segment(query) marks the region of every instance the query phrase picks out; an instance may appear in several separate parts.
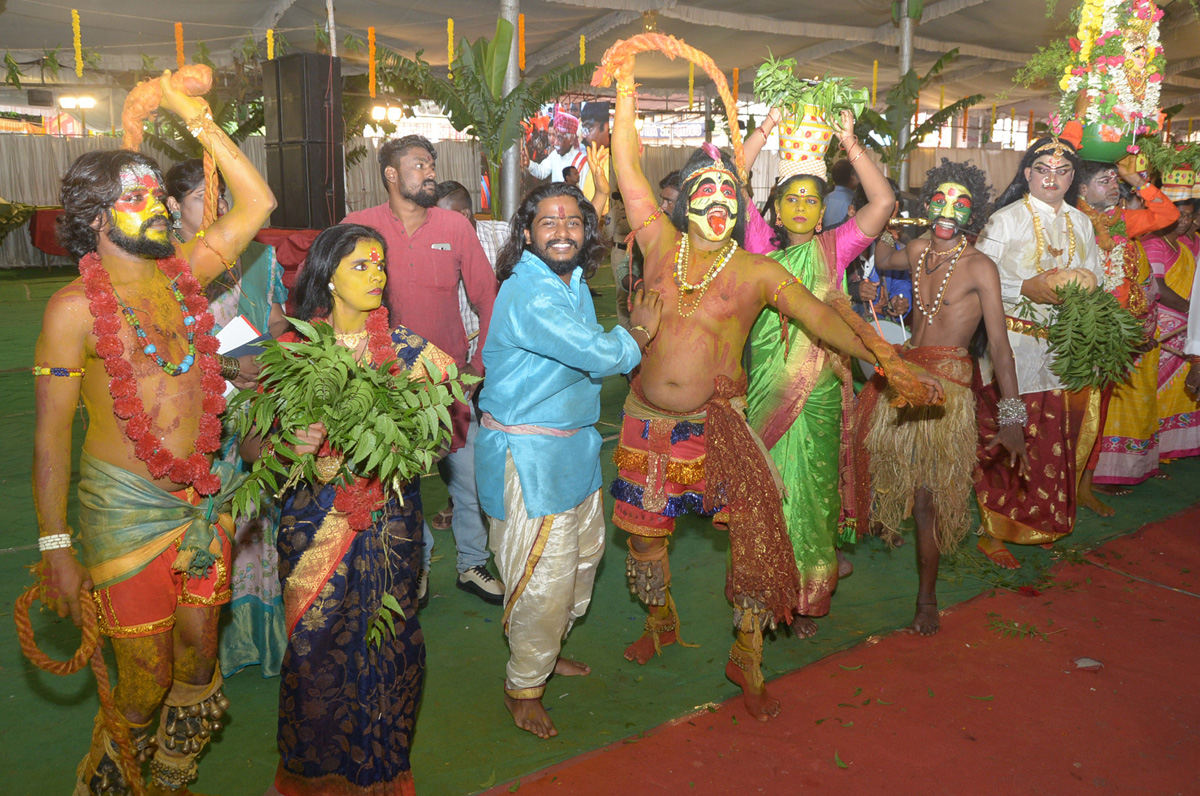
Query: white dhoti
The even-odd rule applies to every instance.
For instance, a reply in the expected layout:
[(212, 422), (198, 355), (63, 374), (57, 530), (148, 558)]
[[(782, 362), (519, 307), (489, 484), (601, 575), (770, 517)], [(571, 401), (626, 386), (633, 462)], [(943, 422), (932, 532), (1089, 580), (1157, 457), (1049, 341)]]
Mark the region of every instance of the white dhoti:
[(605, 526), (601, 490), (596, 490), (574, 509), (534, 519), (527, 515), (520, 482), (511, 454), (506, 457), (504, 484), (505, 520), (490, 519), (489, 543), (505, 586), (504, 627), (509, 640), (510, 656), (506, 669), (506, 694), (515, 699), (540, 698), (557, 661), (562, 643), (575, 621), (584, 614), (590, 602), (597, 568), (603, 553)]

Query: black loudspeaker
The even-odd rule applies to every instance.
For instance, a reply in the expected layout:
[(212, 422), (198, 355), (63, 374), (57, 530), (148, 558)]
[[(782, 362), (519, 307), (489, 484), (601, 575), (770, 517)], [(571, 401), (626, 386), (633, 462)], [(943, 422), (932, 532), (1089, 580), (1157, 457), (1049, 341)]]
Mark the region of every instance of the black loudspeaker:
[(263, 82), (266, 143), (334, 142), (340, 144), (344, 142), (344, 126), (342, 114), (342, 82), (340, 72), (340, 59), (312, 53), (294, 53), (265, 63)]
[(344, 147), (342, 143), (308, 143), (266, 144), (268, 182), (279, 204), (271, 217), (271, 227), (287, 229), (324, 229), (341, 221), (345, 213)]
[(342, 111), (342, 85), (339, 59), (311, 53), (295, 53), (266, 62), (264, 69), (264, 110), (266, 134), (267, 179), (279, 205), (271, 217), (272, 227), (288, 229), (323, 229), (339, 222), (345, 215), (344, 127)]

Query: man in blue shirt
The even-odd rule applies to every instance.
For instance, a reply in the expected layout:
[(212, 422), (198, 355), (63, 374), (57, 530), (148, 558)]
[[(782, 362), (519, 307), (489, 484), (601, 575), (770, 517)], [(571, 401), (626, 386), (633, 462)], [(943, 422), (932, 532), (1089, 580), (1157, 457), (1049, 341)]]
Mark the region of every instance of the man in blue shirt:
[(577, 187), (553, 182), (530, 191), (513, 217), (511, 235), (495, 264), (501, 283), (483, 356), (488, 377), (480, 395), (481, 427), (476, 443), (476, 474), (481, 506), (490, 519), (489, 541), (505, 584), (504, 623), (510, 646), (504, 700), (518, 727), (546, 739), (558, 733), (540, 701), (550, 674), (586, 675), (588, 666), (558, 657), (563, 639), (588, 606), (604, 543), (604, 511), (601, 497), (600, 436), (594, 427), (599, 417), (602, 378), (632, 370), (658, 329), (661, 305), (656, 293), (635, 295), (630, 332), (618, 326), (608, 333), (599, 325), (585, 279), (593, 273), (603, 252), (596, 210)]

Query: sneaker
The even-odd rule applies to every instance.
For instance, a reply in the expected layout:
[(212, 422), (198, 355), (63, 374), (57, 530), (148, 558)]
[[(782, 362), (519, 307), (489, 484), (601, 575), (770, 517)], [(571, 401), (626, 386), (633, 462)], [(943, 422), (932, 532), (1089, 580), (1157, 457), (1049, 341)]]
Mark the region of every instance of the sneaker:
[(425, 569), (421, 569), (419, 573), (417, 584), (417, 599), (419, 608), (424, 608), (428, 605), (430, 597), (428, 591), (429, 570)]
[(503, 604), (505, 587), (501, 581), (492, 576), (484, 565), (476, 565), (458, 574), (456, 585), (458, 589), (471, 593), (488, 603), (495, 605)]

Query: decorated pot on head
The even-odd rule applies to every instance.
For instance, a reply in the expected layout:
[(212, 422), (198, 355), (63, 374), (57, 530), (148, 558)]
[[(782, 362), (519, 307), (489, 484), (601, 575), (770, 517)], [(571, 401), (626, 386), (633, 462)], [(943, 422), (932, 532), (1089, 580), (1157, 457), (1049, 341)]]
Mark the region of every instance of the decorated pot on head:
[(1172, 170), (1163, 175), (1162, 192), (1172, 201), (1184, 201), (1191, 198), (1196, 181), (1196, 173), (1191, 164), (1182, 164), (1177, 168)]
[(825, 155), (830, 144), (833, 130), (817, 112), (817, 108), (805, 104), (803, 116), (787, 115), (781, 120), (779, 127), (779, 176), (784, 179), (800, 174), (819, 176), (823, 181), (826, 177)]
[[(1191, 190), (1190, 198), (1194, 200), (1200, 200), (1200, 179), (1194, 179), (1194, 183)], [(1197, 161), (1192, 164), (1194, 178), (1200, 173), (1200, 161)]]

